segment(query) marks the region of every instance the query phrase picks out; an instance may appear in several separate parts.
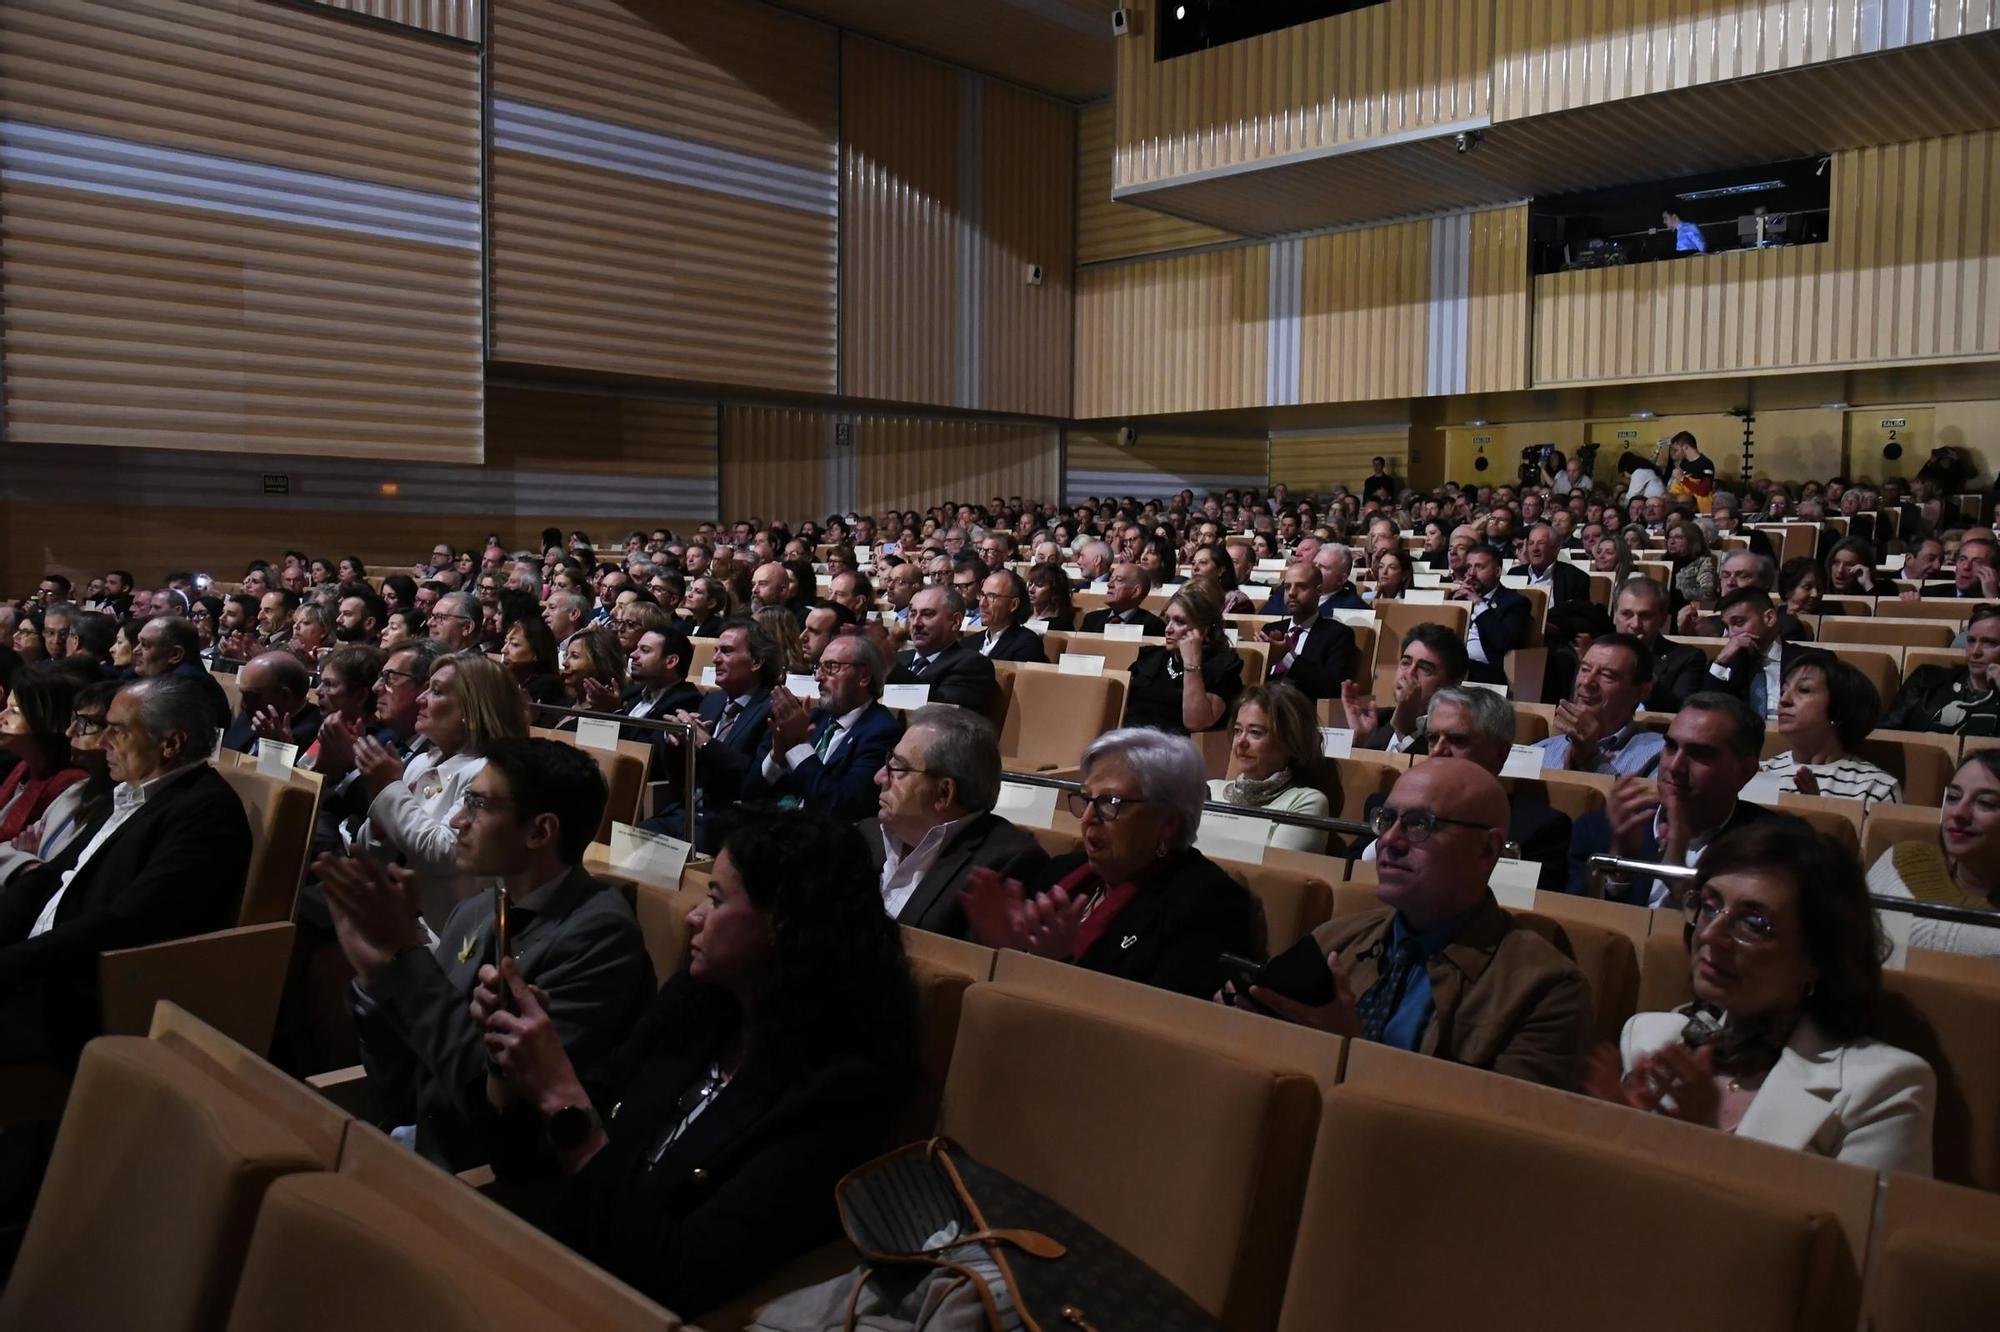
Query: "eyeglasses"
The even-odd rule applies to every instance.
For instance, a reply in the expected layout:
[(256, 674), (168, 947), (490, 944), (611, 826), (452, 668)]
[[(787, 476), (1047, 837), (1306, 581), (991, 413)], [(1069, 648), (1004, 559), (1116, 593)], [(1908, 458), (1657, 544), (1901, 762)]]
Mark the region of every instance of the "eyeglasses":
[(1438, 815), (1436, 811), (1424, 808), (1400, 810), (1385, 804), (1377, 808), (1368, 818), (1368, 824), (1378, 838), (1386, 836), (1390, 830), (1400, 823), (1405, 838), (1412, 846), (1424, 844), (1441, 824), (1477, 829), (1481, 831), (1493, 831), (1490, 825)]
[(78, 714), (73, 716), (67, 729), (71, 733), (81, 736), (97, 734), (102, 732), (108, 727), (104, 716), (87, 716)]
[(476, 815), (490, 810), (500, 809), (517, 803), (510, 798), (497, 796), (471, 791), (467, 791), (461, 799), (464, 810)]
[(395, 688), (398, 681), (405, 681), (414, 682), (416, 678), (414, 673), (384, 668), (378, 674), (378, 678), (386, 687)]
[(1724, 921), (1728, 936), (1740, 945), (1753, 947), (1770, 942), (1777, 935), (1777, 929), (1761, 910), (1753, 907), (1744, 909), (1726, 908), (1713, 896), (1689, 897), (1683, 905), (1683, 913), (1690, 928), (1698, 935), (1704, 932), (1719, 919)]
[(928, 770), (911, 767), (900, 760), (892, 757), (884, 762), (883, 769), (890, 774), (891, 778), (895, 779), (910, 775), (934, 775)]
[(1066, 795), (1066, 805), (1071, 814), (1080, 821), (1094, 811), (1098, 821), (1109, 824), (1116, 822), (1126, 806), (1148, 803), (1144, 798), (1109, 795), (1090, 796), (1082, 792), (1071, 792)]
[(433, 611), (429, 618), (433, 620), (442, 619), (453, 619), (473, 622), (473, 617), (458, 613), (442, 612)]
[(642, 627), (639, 619), (614, 617), (610, 619), (609, 624), (616, 629), (623, 629), (627, 630)]
[(831, 672), (837, 670), (856, 668), (859, 663), (846, 660), (827, 659), (823, 657), (815, 666), (816, 672)]

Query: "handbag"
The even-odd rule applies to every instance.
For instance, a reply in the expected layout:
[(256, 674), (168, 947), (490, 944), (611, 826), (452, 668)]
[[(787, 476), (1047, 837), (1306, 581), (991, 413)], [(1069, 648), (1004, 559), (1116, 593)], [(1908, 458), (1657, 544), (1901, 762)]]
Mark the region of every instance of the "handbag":
[(1126, 1332), (1219, 1332), (1219, 1324), (1174, 1285), (1052, 1200), (967, 1156), (948, 1140), (936, 1138), (899, 1149), (852, 1171), (835, 1189), (842, 1229), (866, 1262), (842, 1277), (782, 1296), (756, 1311), (748, 1332)]

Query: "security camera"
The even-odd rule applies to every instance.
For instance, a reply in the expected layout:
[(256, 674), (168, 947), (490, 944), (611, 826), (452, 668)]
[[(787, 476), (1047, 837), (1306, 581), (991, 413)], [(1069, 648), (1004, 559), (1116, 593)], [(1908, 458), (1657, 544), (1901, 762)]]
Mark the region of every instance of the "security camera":
[(1483, 141), (1484, 135), (1482, 131), (1461, 131), (1455, 135), (1455, 143), (1456, 151), (1461, 154), (1468, 154)]
[(1111, 18), (1113, 35), (1120, 37), (1139, 32), (1139, 13), (1135, 10), (1121, 6), (1114, 9)]
[(1139, 438), (1139, 431), (1134, 427), (1126, 426), (1119, 429), (1117, 437), (1120, 446), (1128, 449), (1136, 446)]

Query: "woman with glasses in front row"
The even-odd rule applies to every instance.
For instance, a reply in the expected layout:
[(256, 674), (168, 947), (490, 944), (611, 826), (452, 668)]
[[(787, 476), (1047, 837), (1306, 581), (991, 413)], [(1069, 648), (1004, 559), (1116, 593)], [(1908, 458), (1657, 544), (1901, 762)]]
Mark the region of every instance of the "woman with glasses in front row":
[(1875, 1169), (1930, 1175), (1936, 1076), (1921, 1057), (1871, 1038), (1883, 989), (1880, 938), (1860, 866), (1851, 853), (1808, 828), (1765, 821), (1724, 835), (1702, 854), (1686, 903), (1692, 1001), (1668, 1013), (1640, 1013), (1627, 1021), (1617, 1049), (1602, 1047), (1594, 1058), (1584, 1089), (1600, 1099)]
[(1090, 745), (1081, 763), (1081, 791), (1068, 794), (1069, 809), (1081, 822), (1083, 851), (1054, 858), (1032, 889), (987, 869), (973, 870), (961, 899), (972, 940), (994, 948), (1013, 948), (1152, 986), (1206, 998), (1221, 986), (1220, 953), (1262, 956), (1255, 906), (1247, 890), (1193, 847), (1206, 793), (1204, 764), (1192, 740), (1150, 729), (1128, 728), (1105, 733)]

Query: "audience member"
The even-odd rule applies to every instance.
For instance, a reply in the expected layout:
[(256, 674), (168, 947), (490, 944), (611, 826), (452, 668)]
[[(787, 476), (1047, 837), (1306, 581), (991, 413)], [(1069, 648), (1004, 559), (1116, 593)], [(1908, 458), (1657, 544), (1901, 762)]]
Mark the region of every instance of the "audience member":
[(1618, 776), (1649, 774), (1656, 765), (1665, 741), (1661, 732), (1637, 726), (1635, 716), (1653, 683), (1652, 655), (1638, 638), (1617, 632), (1593, 641), (1583, 653), (1570, 699), (1557, 703), (1551, 726), (1553, 734), (1539, 744), (1543, 768), (1600, 773)]
[(865, 817), (878, 806), (875, 775), (903, 732), (903, 723), (880, 702), (888, 671), (887, 657), (867, 636), (856, 634), (836, 638), (827, 648), (818, 667), (819, 706), (812, 708), (783, 687), (772, 692), (767, 735), (759, 745), (755, 764), (743, 783), (742, 798), (750, 802), (775, 801), (780, 808), (806, 807), (851, 823)]
[(1786, 664), (1776, 726), (1788, 742), (1788, 749), (1762, 762), (1761, 771), (1777, 778), (1779, 791), (1859, 799), (1864, 812), (1881, 801), (1901, 802), (1901, 785), (1891, 773), (1856, 754), (1883, 711), (1874, 686), (1860, 671), (1826, 651), (1816, 649), (1797, 652)]
[(561, 673), (556, 638), (546, 623), (530, 615), (514, 621), (507, 629), (500, 651), (500, 661), (530, 703), (562, 705), (569, 701)]
[(1653, 712), (1676, 712), (1685, 698), (1710, 687), (1709, 658), (1698, 646), (1668, 641), (1663, 634), (1669, 622), (1667, 593), (1660, 584), (1642, 576), (1628, 579), (1619, 585), (1613, 603), (1612, 623), (1616, 633), (1629, 636), (1643, 645), (1651, 660), (1651, 686), (1645, 698), (1645, 710)]
[[(1287, 682), (1249, 685), (1236, 701), (1232, 732), (1233, 777), (1208, 780), (1208, 795), (1211, 802), (1320, 818), (1330, 816), (1329, 790), (1338, 790), (1337, 778), (1322, 760), (1321, 742), (1312, 700)], [(1271, 821), (1265, 824), (1265, 845), (1320, 854), (1326, 850), (1326, 830)]]
[(19, 672), (6, 693), (4, 708), (0, 708), (0, 750), (16, 761), (0, 780), (0, 846), (10, 845), (40, 823), (51, 804), (67, 789), (88, 779), (86, 770), (70, 763), (70, 723), (75, 695), (82, 683), (75, 674), (53, 669), (51, 664)]
[[(0, 883), (37, 864), (57, 860), (69, 846), (87, 844), (111, 812), (112, 781), (107, 770), (103, 736), (108, 705), (120, 686), (117, 682), (101, 679), (84, 685), (77, 674), (51, 672), (52, 677), (68, 679), (75, 686), (63, 735), (67, 748), (63, 766), (83, 772), (84, 779), (69, 783), (46, 804), (39, 818), (24, 828), (9, 844), (0, 845)], [(15, 745), (0, 740), (11, 753)]]
[(1232, 703), (1242, 690), (1243, 662), (1234, 645), (1222, 634), (1219, 591), (1213, 583), (1195, 581), (1183, 585), (1168, 603), (1163, 629), (1165, 646), (1141, 648), (1130, 669), (1124, 717), (1126, 727), (1148, 727), (1181, 735), (1219, 728), (1228, 715)]
[(916, 593), (907, 609), (911, 647), (898, 655), (888, 683), (925, 685), (929, 689), (928, 702), (954, 704), (986, 716), (998, 691), (993, 664), (960, 635), (964, 607), (951, 587), (930, 586)]
[(431, 641), (441, 643), (447, 652), (459, 653), (476, 649), (482, 630), (483, 612), (475, 597), (471, 593), (453, 592), (440, 597), (427, 614), (427, 632)]
[(1462, 639), (1446, 626), (1426, 623), (1413, 626), (1403, 637), (1393, 684), (1393, 705), (1378, 709), (1357, 681), (1343, 683), (1341, 698), (1348, 727), (1353, 731), (1353, 747), (1395, 753), (1426, 754), (1429, 748), (1424, 724), (1430, 700), (1438, 689), (1463, 683), (1469, 664)]
[(773, 690), (783, 679), (778, 649), (752, 621), (740, 619), (727, 624), (717, 636), (713, 662), (716, 691), (703, 697), (697, 710), (675, 713), (675, 720), (695, 726), (697, 792), (685, 793), (678, 750), (683, 741), (674, 733), (662, 737), (670, 756), (662, 774), (667, 784), (655, 815), (640, 826), (681, 838), (685, 834), (687, 801), (696, 801), (698, 843), (708, 850), (719, 837), (720, 828), (710, 828), (710, 816), (735, 804), (768, 730)]
[(1729, 594), (1717, 604), (1726, 642), (1711, 664), (1706, 689), (1724, 691), (1746, 701), (1759, 717), (1768, 720), (1776, 718), (1784, 666), (1802, 649), (1788, 642), (1780, 645), (1778, 634), (1778, 609), (1767, 594), (1758, 588), (1745, 588)]
[(1550, 608), (1590, 600), (1590, 577), (1584, 571), (1558, 557), (1560, 546), (1553, 528), (1546, 524), (1537, 524), (1529, 529), (1523, 545), (1524, 562), (1509, 570), (1509, 576), (1526, 578), (1528, 587), (1542, 587), (1548, 594)]
[[(1978, 910), (2000, 910), (2000, 750), (1986, 749), (1967, 753), (1945, 789), (1937, 840), (1898, 842), (1882, 854), (1868, 873), (1867, 890), (1878, 895)], [(2000, 959), (2000, 919), (1990, 926), (1912, 916), (1909, 946)]]
[(1912, 670), (1877, 726), (1891, 730), (1938, 732), (1970, 737), (1991, 737), (2000, 734), (2000, 680), (1995, 679), (1995, 670), (2000, 667), (2000, 604), (1984, 603), (1973, 607), (1965, 631), (1965, 665), (1924, 664)]
[(1138, 625), (1146, 637), (1163, 636), (1164, 622), (1162, 618), (1144, 609), (1142, 604), (1151, 590), (1151, 580), (1137, 563), (1121, 562), (1112, 567), (1107, 587), (1104, 609), (1087, 613), (1082, 619), (1080, 633), (1104, 633), (1108, 624)]
[(1260, 636), (1271, 645), (1270, 678), (1287, 683), (1314, 700), (1334, 697), (1352, 678), (1355, 670), (1356, 638), (1350, 627), (1322, 611), (1322, 580), (1319, 572), (1310, 562), (1293, 562), (1284, 570), (1281, 592), (1289, 619), (1267, 625)]
[(991, 661), (1047, 663), (1046, 653), (1040, 636), (1024, 625), (1023, 618), (1028, 608), (1028, 586), (1021, 576), (1010, 569), (1003, 568), (986, 575), (979, 592), (982, 631), (978, 649)]
[(1041, 632), (1076, 632), (1076, 618), (1069, 577), (1060, 566), (1039, 564), (1031, 568), (1027, 577), (1029, 592), (1029, 623), (1042, 623), (1045, 627)]
[(1465, 552), (1465, 576), (1457, 583), (1451, 596), (1469, 603), (1469, 624), (1465, 637), (1469, 662), (1467, 678), (1478, 683), (1506, 684), (1505, 662), (1508, 653), (1527, 644), (1531, 614), (1528, 599), (1501, 584), (1501, 556), (1491, 545), (1478, 545)]

